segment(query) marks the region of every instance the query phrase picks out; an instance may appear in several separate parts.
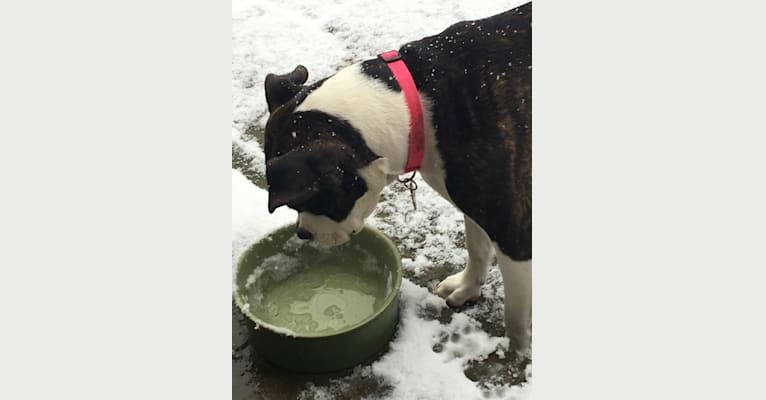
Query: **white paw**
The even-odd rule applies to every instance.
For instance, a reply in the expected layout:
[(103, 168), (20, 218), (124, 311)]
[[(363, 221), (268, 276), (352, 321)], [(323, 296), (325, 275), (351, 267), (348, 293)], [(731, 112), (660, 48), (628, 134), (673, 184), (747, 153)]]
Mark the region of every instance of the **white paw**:
[(470, 279), (466, 275), (464, 270), (445, 279), (438, 285), (434, 291), (435, 294), (446, 299), (447, 304), (451, 307), (460, 307), (468, 301), (475, 301), (480, 297), (481, 291), (481, 284), (474, 279)]

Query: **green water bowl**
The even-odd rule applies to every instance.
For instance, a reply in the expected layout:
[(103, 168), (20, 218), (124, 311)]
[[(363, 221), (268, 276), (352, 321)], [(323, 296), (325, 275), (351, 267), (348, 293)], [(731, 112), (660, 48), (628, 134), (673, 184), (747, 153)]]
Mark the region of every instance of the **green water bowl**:
[(398, 320), (398, 294), (401, 284), (402, 273), (400, 256), (394, 244), (382, 232), (367, 226), (347, 243), (334, 247), (324, 247), (314, 242), (296, 238), (294, 225), (288, 225), (277, 230), (253, 245), (243, 254), (237, 265), (234, 298), (242, 313), (254, 323), (255, 327), (250, 336), (250, 343), (263, 358), (280, 367), (299, 372), (329, 372), (350, 368), (375, 356), (383, 350), (394, 334)]

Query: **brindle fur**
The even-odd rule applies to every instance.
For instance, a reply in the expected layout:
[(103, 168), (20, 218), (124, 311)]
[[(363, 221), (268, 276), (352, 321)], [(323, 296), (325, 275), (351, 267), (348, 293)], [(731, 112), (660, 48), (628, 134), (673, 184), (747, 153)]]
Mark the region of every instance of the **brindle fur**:
[(438, 147), (445, 165), (447, 191), (457, 206), (481, 226), (502, 251), (516, 261), (532, 259), (531, 148), (532, 144), (531, 93), (532, 80), (531, 59), (532, 42), (531, 21), (532, 11), (531, 2), (518, 8), (483, 20), (457, 23), (440, 34), (405, 45), (400, 51), (413, 76), (420, 91), (431, 97)]

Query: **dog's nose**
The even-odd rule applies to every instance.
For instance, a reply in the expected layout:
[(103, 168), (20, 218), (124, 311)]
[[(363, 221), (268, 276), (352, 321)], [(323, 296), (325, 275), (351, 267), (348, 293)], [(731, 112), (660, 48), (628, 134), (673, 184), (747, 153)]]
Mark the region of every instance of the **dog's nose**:
[(298, 227), (296, 231), (297, 235), (300, 239), (306, 240), (310, 240), (313, 238), (313, 234), (305, 229), (301, 227)]

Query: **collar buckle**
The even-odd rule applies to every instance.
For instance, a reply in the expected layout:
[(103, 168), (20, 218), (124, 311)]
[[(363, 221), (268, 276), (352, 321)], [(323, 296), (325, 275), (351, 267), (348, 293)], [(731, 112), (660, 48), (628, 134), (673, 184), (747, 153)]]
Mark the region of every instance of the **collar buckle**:
[(378, 58), (387, 63), (393, 62), (396, 61), (401, 60), (401, 55), (398, 51), (394, 50), (392, 50), (378, 55)]

